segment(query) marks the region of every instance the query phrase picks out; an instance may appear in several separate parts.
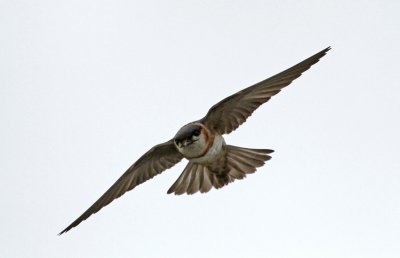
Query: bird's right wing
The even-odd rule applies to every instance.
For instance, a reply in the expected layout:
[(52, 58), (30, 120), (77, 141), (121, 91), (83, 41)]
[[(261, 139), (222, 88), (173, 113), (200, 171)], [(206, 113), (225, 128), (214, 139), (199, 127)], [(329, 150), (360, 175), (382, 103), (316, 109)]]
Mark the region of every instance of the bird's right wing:
[(146, 153), (129, 168), (106, 192), (88, 209), (77, 219), (61, 232), (59, 233), (60, 235), (75, 227), (115, 199), (120, 197), (126, 192), (134, 188), (138, 185), (150, 179), (178, 163), (183, 157), (177, 150), (174, 145), (173, 140), (169, 141), (155, 146)]
[(325, 49), (284, 71), (256, 84), (240, 91), (224, 99), (211, 107), (206, 116), (199, 121), (212, 130), (221, 134), (228, 134), (237, 128), (261, 105), (269, 100), (273, 96), (281, 91), (281, 89), (289, 85), (294, 80), (316, 63), (331, 49), (329, 47)]

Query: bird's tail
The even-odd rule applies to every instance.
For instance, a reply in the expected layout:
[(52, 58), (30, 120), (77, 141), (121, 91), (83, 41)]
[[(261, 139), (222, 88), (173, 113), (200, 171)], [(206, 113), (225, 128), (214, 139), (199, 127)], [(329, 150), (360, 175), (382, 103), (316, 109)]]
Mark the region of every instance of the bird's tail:
[(199, 164), (190, 161), (180, 176), (167, 192), (170, 193), (174, 193), (178, 195), (185, 193), (192, 194), (199, 191), (203, 193), (208, 192), (213, 187), (218, 189), (237, 179), (242, 179), (246, 177), (246, 174), (254, 173), (257, 167), (261, 167), (264, 163), (272, 157), (267, 154), (273, 153), (273, 150), (265, 149), (253, 149), (238, 147), (230, 145), (226, 145), (226, 166), (223, 173), (216, 173), (209, 167)]
[(267, 149), (255, 149), (245, 148), (227, 145), (227, 165), (229, 169), (229, 176), (232, 182), (236, 179), (242, 179), (247, 176), (245, 174), (250, 174), (255, 172), (257, 167), (261, 167), (272, 157), (267, 154), (273, 153), (273, 150)]

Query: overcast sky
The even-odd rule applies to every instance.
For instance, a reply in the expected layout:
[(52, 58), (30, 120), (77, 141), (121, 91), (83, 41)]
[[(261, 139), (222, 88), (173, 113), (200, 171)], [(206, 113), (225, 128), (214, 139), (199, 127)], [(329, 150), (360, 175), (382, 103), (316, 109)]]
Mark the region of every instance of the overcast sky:
[[(0, 257), (58, 257), (275, 257), (400, 257), (400, 84), (399, 62), (400, 58), (400, 1), (49, 1), (2, 1), (0, 8)], [(63, 236), (56, 235), (89, 207), (133, 162), (154, 145), (170, 139), (182, 125), (204, 116), (210, 107), (223, 98), (285, 69), (328, 46), (333, 48), (322, 60), (253, 114), (244, 125), (225, 138), (229, 144), (246, 147), (274, 149), (273, 158), (255, 173), (222, 189), (203, 194), (176, 196), (165, 193), (185, 167), (185, 161), (129, 192)]]

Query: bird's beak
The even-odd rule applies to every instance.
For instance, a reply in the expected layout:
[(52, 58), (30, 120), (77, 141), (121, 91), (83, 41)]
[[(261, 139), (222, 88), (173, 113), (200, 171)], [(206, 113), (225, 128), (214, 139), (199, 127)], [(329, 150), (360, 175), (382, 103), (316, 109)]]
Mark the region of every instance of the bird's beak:
[(192, 142), (193, 144), (193, 141), (189, 139), (185, 139), (182, 143), (182, 146), (185, 147), (191, 144)]

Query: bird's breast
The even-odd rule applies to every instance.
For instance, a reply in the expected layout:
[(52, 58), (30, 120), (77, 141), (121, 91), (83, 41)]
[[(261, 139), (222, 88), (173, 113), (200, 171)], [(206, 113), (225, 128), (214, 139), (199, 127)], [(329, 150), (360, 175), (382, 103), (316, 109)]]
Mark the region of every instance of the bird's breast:
[(205, 153), (201, 156), (190, 159), (192, 161), (200, 164), (204, 164), (209, 163), (214, 160), (220, 156), (223, 149), (223, 147), (225, 144), (224, 138), (220, 135), (215, 135), (212, 144)]

